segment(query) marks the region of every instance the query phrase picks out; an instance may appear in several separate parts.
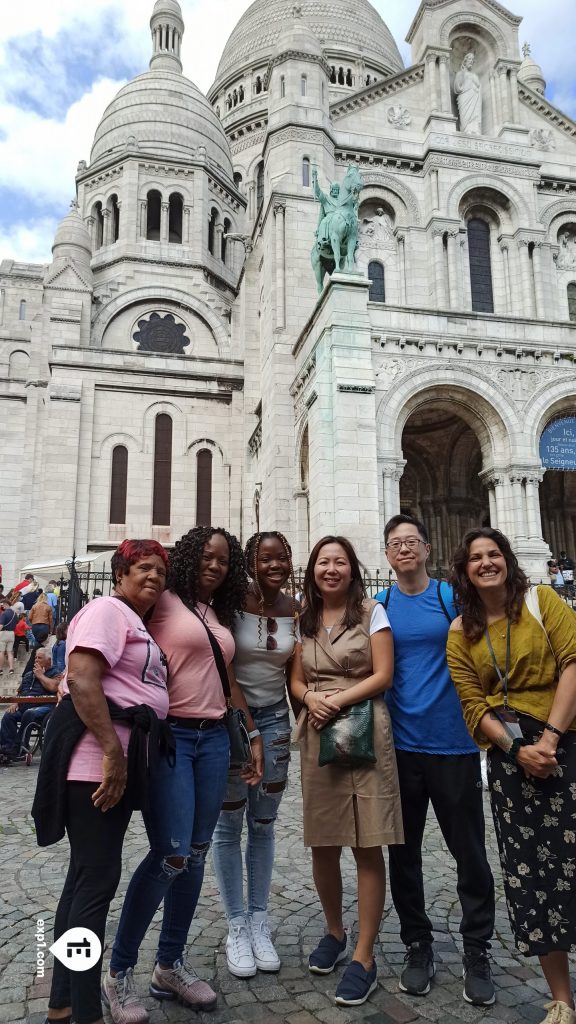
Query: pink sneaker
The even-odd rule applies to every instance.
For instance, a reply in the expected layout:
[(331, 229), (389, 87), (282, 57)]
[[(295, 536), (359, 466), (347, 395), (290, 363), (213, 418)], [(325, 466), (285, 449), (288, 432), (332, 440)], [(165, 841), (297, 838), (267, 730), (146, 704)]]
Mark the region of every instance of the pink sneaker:
[(157, 964), (154, 969), (149, 990), (151, 996), (160, 1001), (176, 999), (185, 1005), (197, 1010), (211, 1010), (216, 1006), (217, 1000), (216, 994), (207, 983), (199, 979), (195, 972), (186, 967), (181, 959), (173, 964), (172, 968), (164, 969)]
[(149, 1019), (148, 1012), (137, 995), (132, 968), (128, 968), (125, 972), (119, 972), (114, 978), (109, 971), (102, 977), (102, 988), (101, 992), (102, 1000), (109, 1010), (112, 1021), (116, 1024), (146, 1024)]

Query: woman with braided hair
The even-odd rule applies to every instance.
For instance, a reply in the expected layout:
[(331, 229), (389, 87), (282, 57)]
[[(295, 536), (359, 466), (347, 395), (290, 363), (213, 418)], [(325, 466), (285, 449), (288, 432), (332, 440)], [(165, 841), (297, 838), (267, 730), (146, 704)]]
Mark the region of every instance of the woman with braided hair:
[[(238, 772), (231, 769), (225, 800), (214, 836), (213, 861), (229, 927), (226, 949), (228, 969), (236, 977), (251, 977), (258, 971), (278, 971), (280, 961), (271, 939), (267, 912), (274, 857), (274, 828), (279, 806), (287, 782), (290, 736), (289, 712), (286, 694), (287, 670), (298, 634), (298, 606), (294, 596), (295, 587), (290, 546), (281, 532), (272, 531), (254, 534), (245, 547), (246, 564), (251, 580), (242, 611), (235, 614), (232, 626), (236, 648), (234, 670), (257, 728), (261, 733), (264, 749), (264, 775), (259, 785), (250, 788)], [(244, 901), (241, 841), (245, 816), (247, 821), (246, 865), (247, 873), (247, 893)], [(290, 580), (291, 594), (285, 594), (284, 589)]]
[(115, 1024), (144, 1024), (149, 1017), (135, 991), (133, 973), (141, 943), (160, 903), (164, 902), (163, 922), (149, 993), (160, 1001), (177, 999), (191, 1009), (208, 1010), (216, 1006), (216, 993), (183, 962), (185, 945), (202, 886), (205, 861), (226, 791), (229, 763), (229, 741), (224, 719), (226, 704), (222, 674), (227, 669), (232, 704), (246, 711), (254, 761), (241, 775), (244, 785), (257, 786), (262, 776), (262, 742), (230, 666), (234, 655), (234, 641), (230, 628), (236, 612), (243, 606), (248, 584), (242, 549), (237, 539), (221, 528), (195, 527), (177, 543), (169, 561), (167, 588), (150, 618), (148, 629), (166, 655), (168, 666), (169, 721), (176, 748), (174, 763), (163, 762), (151, 779), (150, 810), (144, 817), (151, 850), (133, 874), (126, 895), (108, 972), (103, 981), (103, 996)]

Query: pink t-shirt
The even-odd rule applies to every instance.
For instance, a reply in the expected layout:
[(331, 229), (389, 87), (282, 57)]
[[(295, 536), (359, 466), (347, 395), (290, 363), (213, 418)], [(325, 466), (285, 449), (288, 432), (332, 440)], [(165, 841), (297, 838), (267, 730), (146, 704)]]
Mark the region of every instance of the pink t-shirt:
[[(157, 603), (149, 623), (150, 631), (167, 656), (169, 669), (169, 680), (168, 685), (171, 716), (185, 718), (219, 718), (224, 715), (226, 708), (220, 677), (206, 630), (203, 624), (183, 603), (178, 596), (166, 590)], [(200, 602), (196, 607), (220, 645), (226, 665), (230, 664), (234, 656), (235, 644), (230, 630), (220, 624), (212, 608)]]
[[(130, 607), (114, 597), (103, 597), (86, 605), (71, 621), (67, 635), (66, 652), (66, 665), (71, 654), (79, 648), (100, 653), (106, 660), (108, 668), (101, 680), (105, 696), (121, 707), (145, 704), (152, 708), (160, 719), (164, 719), (168, 711), (166, 659), (140, 618)], [(102, 749), (93, 734), (87, 731), (75, 747), (68, 768), (68, 781), (102, 781)], [(113, 723), (126, 755), (130, 734), (130, 726)], [(66, 676), (62, 684), (64, 692), (68, 692)]]

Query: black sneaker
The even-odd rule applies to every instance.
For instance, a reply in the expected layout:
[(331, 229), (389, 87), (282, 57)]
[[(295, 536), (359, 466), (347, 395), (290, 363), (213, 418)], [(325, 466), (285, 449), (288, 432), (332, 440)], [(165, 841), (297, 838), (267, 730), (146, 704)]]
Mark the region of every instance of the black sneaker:
[(430, 992), (430, 982), (436, 972), (436, 967), (431, 943), (422, 941), (412, 943), (407, 949), (405, 957), (405, 965), (399, 983), (400, 990), (412, 995), (423, 996)]
[(495, 1003), (495, 992), (491, 974), (490, 961), (488, 955), (482, 952), (463, 955), (463, 971), (464, 985), (463, 996), (464, 1000), (473, 1005), (480, 1006), (489, 1006)]

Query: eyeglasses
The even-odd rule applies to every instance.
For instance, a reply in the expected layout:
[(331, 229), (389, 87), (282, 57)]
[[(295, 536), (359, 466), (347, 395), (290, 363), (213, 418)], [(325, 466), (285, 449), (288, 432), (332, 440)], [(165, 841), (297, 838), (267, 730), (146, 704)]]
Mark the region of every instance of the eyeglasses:
[(276, 634), (278, 630), (278, 623), (276, 619), (272, 617), (267, 617), (267, 632), (266, 647), (267, 651), (274, 651), (278, 649), (278, 644), (274, 634)]
[(392, 540), (385, 545), (385, 550), (395, 553), (399, 552), (404, 545), (411, 551), (415, 551), (420, 543), (425, 543), (421, 538), (413, 536), (405, 538)]

